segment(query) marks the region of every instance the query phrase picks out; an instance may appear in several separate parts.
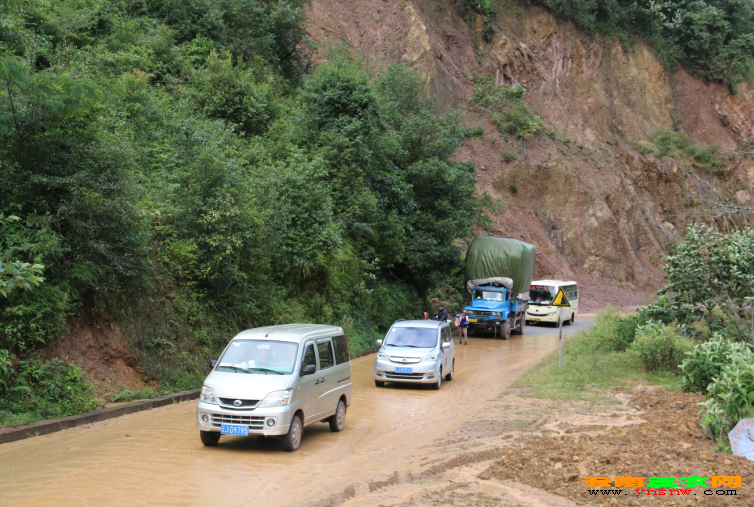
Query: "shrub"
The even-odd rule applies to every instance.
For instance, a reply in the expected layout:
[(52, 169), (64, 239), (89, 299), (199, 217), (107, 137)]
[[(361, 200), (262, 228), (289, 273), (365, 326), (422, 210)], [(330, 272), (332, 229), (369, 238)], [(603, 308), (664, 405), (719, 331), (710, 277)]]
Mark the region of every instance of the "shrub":
[(515, 152), (510, 150), (505, 150), (501, 152), (501, 161), (508, 163), (515, 159), (516, 159), (517, 156)]
[(491, 78), (485, 76), (477, 77), (477, 82), (469, 102), (479, 113), (490, 115), (492, 121), (497, 127), (499, 131), (507, 136), (513, 136), (524, 140), (534, 135), (545, 127), (544, 123), (527, 104), (524, 99), (525, 90), (522, 86), (508, 87), (495, 84)]
[(636, 339), (630, 348), (638, 352), (643, 367), (648, 371), (666, 371), (677, 372), (684, 354), (690, 347), (690, 342), (679, 335), (675, 324), (664, 325), (659, 322), (650, 320), (636, 328)]
[(510, 185), (510, 187), (511, 193), (516, 194), (517, 194), (518, 190), (518, 184), (516, 181), (512, 181)]
[(709, 341), (698, 344), (686, 353), (686, 358), (681, 365), (682, 376), (681, 386), (684, 391), (706, 393), (708, 387), (714, 378), (718, 377), (727, 366), (732, 365), (735, 370), (740, 366), (754, 362), (754, 356), (748, 347), (741, 343), (732, 343), (726, 339), (719, 333), (714, 333)]
[(622, 322), (620, 313), (618, 309), (609, 306), (604, 310), (598, 312), (592, 326), (580, 341), (575, 342), (570, 346), (569, 351), (576, 354), (592, 352), (614, 352), (620, 350), (617, 346), (616, 336), (617, 338), (616, 330), (622, 326)]
[(751, 407), (754, 403), (754, 363), (743, 361), (729, 364), (724, 367), (722, 372), (708, 387), (708, 399), (700, 404), (703, 408), (700, 413), (702, 417), (701, 422), (709, 426), (713, 434), (717, 436), (721, 444), (723, 434), (731, 429), (741, 418), (745, 417), (751, 413)]

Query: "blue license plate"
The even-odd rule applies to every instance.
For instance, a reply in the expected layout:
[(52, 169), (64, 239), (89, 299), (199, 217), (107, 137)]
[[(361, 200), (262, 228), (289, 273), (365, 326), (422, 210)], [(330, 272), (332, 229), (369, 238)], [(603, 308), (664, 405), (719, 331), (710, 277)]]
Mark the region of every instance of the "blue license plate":
[(221, 434), (234, 435), (248, 436), (249, 432), (249, 426), (226, 424), (221, 424)]
[(395, 369), (395, 373), (404, 374), (412, 374), (413, 372), (413, 368), (409, 367), (396, 367)]

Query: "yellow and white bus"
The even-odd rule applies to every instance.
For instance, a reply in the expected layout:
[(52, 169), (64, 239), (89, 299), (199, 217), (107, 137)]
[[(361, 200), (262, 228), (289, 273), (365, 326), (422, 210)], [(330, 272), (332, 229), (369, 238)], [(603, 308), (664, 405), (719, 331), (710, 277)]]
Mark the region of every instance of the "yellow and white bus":
[(559, 289), (562, 287), (567, 297), (570, 304), (570, 308), (562, 308), (563, 324), (569, 324), (573, 323), (578, 312), (578, 287), (577, 282), (573, 281), (545, 280), (533, 281), (529, 293), (528, 307), (526, 311), (526, 324), (541, 322), (554, 323), (558, 324), (559, 312), (559, 308), (551, 305)]

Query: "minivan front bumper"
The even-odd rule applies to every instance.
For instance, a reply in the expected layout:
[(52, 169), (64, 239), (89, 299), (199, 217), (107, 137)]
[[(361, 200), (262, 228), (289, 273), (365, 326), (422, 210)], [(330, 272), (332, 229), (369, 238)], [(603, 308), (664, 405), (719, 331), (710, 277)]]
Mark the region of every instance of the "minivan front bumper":
[[(432, 384), (436, 383), (439, 377), (439, 363), (433, 362), (424, 362), (412, 364), (400, 364), (394, 363), (389, 360), (382, 360), (375, 360), (373, 376), (375, 381), (389, 382), (412, 383), (421, 383)], [(412, 368), (412, 374), (395, 373), (395, 367), (408, 367)]]
[[(222, 424), (232, 424), (248, 426), (250, 435), (278, 436), (287, 434), (292, 416), (291, 406), (246, 410), (238, 410), (226, 409), (215, 404), (199, 402), (196, 411), (196, 427), (201, 431), (220, 432)], [(270, 421), (274, 423), (270, 426)]]

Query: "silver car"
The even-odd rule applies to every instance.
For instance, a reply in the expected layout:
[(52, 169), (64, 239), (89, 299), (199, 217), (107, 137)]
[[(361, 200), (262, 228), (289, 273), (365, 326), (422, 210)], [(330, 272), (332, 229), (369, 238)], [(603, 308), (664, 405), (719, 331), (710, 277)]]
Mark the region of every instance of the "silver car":
[(327, 422), (334, 433), (344, 429), (346, 409), (350, 404), (352, 392), (351, 367), (347, 343), (341, 327), (307, 324), (279, 325), (243, 331), (232, 339), (218, 361), (210, 361), (212, 370), (204, 382), (196, 412), (196, 423), (203, 445), (216, 446), (222, 435), (258, 435), (282, 437), (283, 448), (288, 451), (296, 451), (301, 443), (304, 427), (319, 422)]
[(434, 389), (440, 389), (443, 379), (450, 381), (454, 375), (455, 350), (448, 323), (444, 321), (405, 320), (395, 322), (386, 335), (385, 340), (378, 340), (376, 344), (381, 345), (374, 364), (374, 378), (376, 387), (384, 387), (385, 382), (431, 384)]

